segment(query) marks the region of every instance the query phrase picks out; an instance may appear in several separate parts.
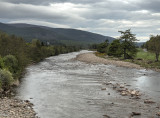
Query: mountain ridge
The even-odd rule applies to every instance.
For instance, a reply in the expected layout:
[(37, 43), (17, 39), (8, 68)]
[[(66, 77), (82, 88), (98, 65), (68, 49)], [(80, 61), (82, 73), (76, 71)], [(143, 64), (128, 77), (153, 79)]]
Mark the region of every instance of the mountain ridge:
[(66, 44), (69, 45), (86, 45), (95, 43), (99, 43), (103, 42), (107, 39), (111, 42), (115, 39), (113, 38), (108, 36), (104, 36), (99, 34), (86, 31), (76, 29), (62, 28), (51, 28), (51, 27), (35, 25), (22, 23), (10, 24), (0, 23), (0, 30), (10, 34), (13, 34), (19, 36), (23, 38), (28, 42), (29, 42), (33, 39), (38, 39), (41, 41), (46, 42), (50, 42), (51, 44), (60, 43)]

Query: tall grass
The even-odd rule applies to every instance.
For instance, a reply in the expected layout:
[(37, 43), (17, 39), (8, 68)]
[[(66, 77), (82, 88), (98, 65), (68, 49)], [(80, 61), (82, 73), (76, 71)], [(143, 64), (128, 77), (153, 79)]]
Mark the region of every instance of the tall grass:
[[(136, 56), (137, 60), (139, 58), (145, 60), (150, 60), (155, 61), (155, 54), (147, 51), (142, 50), (144, 49), (139, 48), (138, 51), (138, 52)], [(159, 57), (159, 59), (160, 59), (160, 58)]]
[[(160, 61), (159, 62), (154, 61), (156, 60), (155, 55), (155, 54), (151, 52), (145, 51), (142, 49), (140, 48), (139, 47), (138, 52), (134, 61), (134, 63), (141, 65), (142, 67), (149, 68), (155, 68), (160, 69)], [(159, 61), (160, 59), (160, 58), (159, 56)]]

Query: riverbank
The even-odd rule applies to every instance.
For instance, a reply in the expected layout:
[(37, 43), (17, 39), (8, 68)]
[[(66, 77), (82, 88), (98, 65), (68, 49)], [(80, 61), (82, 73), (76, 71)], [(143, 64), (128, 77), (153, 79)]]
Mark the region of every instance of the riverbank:
[(14, 81), (10, 89), (9, 90), (4, 92), (1, 88), (0, 93), (0, 118), (39, 118), (36, 115), (36, 113), (33, 108), (33, 105), (30, 101), (26, 100), (22, 100), (15, 98), (15, 88), (19, 86), (20, 84), (20, 80), (18, 79), (15, 81)]
[(121, 67), (134, 68), (139, 69), (143, 69), (140, 65), (134, 64), (129, 62), (119, 61), (112, 60), (101, 58), (97, 56), (92, 52), (91, 53), (87, 53), (81, 54), (76, 57), (76, 60), (83, 61), (81, 62), (94, 63), (106, 64), (115, 65)]
[(5, 98), (0, 98), (0, 118), (39, 118), (35, 116), (37, 115), (36, 114), (32, 107), (33, 107), (33, 104), (31, 103), (27, 100), (20, 100), (13, 98), (3, 97)]

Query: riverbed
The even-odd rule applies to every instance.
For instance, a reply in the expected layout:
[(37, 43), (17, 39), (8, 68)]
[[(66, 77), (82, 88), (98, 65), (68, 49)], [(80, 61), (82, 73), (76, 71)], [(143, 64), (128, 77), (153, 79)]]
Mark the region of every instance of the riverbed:
[[(50, 57), (44, 60), (44, 61), (32, 66), (29, 66), (26, 70), (27, 72), (24, 78), (22, 78), (22, 82), (20, 86), (17, 90), (17, 97), (23, 100), (28, 100), (34, 104), (34, 109), (39, 117), (44, 118), (104, 118), (108, 116), (112, 118), (128, 118), (132, 112), (141, 112), (141, 115), (136, 117), (143, 118), (156, 117), (155, 113), (159, 111), (160, 93), (160, 73), (149, 70), (141, 69), (133, 69), (122, 67), (118, 67), (114, 65), (110, 65), (89, 63), (81, 62), (74, 59), (77, 55), (89, 52), (84, 50), (85, 51), (76, 52)], [(127, 85), (129, 89), (132, 89), (140, 91), (142, 95), (141, 99), (137, 100), (131, 99), (125, 96), (122, 96), (110, 87), (103, 84), (106, 82), (118, 83), (120, 84)], [(144, 99), (150, 99), (156, 102), (155, 104), (144, 104)], [(102, 90), (105, 86), (106, 90)]]

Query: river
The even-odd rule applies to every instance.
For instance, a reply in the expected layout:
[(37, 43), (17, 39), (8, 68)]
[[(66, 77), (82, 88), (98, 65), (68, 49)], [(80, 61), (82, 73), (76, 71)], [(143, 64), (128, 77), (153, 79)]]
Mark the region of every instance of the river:
[[(81, 62), (74, 60), (76, 55), (88, 52), (90, 51), (85, 51), (76, 52), (50, 57), (39, 63), (35, 65), (28, 67), (26, 75), (22, 78), (22, 82), (20, 86), (17, 90), (17, 97), (24, 100), (30, 100), (34, 104), (34, 108), (38, 116), (42, 118), (101, 118), (105, 117), (104, 114), (114, 114), (113, 117), (117, 117), (119, 115), (119, 117), (125, 118), (125, 113), (127, 113), (124, 109), (120, 110), (120, 107), (118, 107), (118, 102), (116, 108), (114, 108), (119, 114), (116, 114), (114, 110), (110, 107), (114, 107), (116, 106), (110, 106), (110, 102), (111, 103), (119, 100), (115, 100), (115, 98), (121, 98), (122, 97), (110, 88), (106, 91), (102, 91), (101, 89), (104, 85), (102, 84), (107, 81), (111, 81), (119, 83), (126, 83), (132, 85), (129, 87), (139, 90), (147, 96), (157, 102), (159, 102), (160, 98), (160, 73), (152, 71), (146, 71), (144, 68), (143, 70), (131, 69), (121, 67), (117, 67), (112, 65), (96, 64), (92, 64)], [(135, 108), (127, 110), (129, 114), (129, 112)], [(108, 93), (112, 93), (109, 97)], [(124, 104), (129, 104), (125, 102)], [(107, 108), (108, 105), (110, 108)]]

